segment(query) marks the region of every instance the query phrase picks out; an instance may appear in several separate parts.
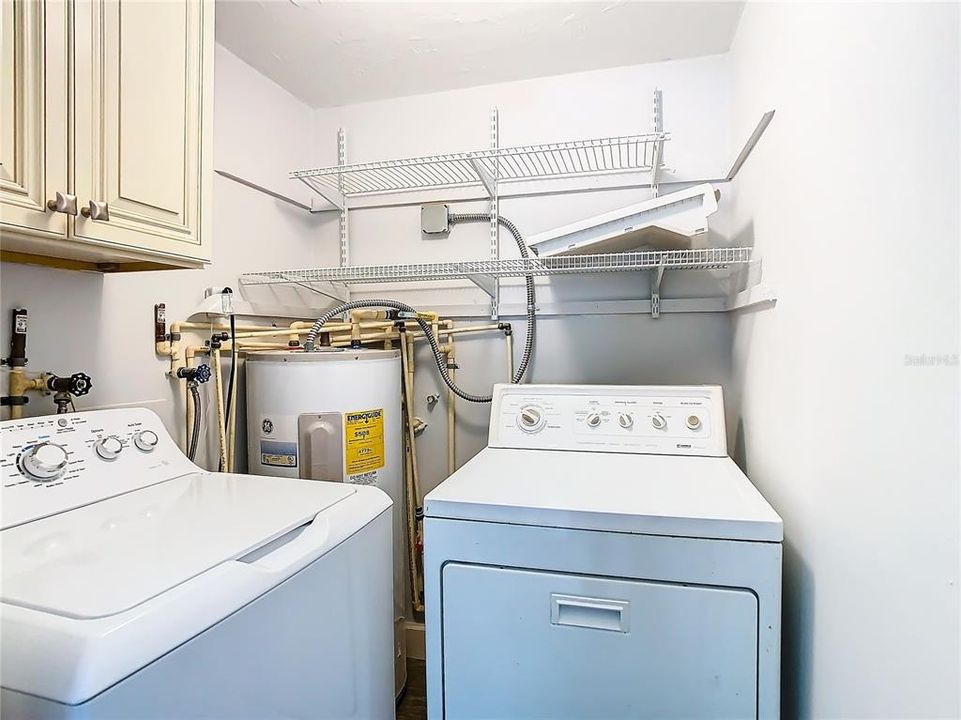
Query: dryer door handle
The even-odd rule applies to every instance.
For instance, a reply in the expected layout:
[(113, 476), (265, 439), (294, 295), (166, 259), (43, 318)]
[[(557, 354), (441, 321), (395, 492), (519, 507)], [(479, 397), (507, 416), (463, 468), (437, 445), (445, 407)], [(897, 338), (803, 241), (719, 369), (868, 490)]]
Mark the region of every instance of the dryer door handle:
[(587, 597), (551, 594), (551, 624), (553, 625), (612, 631), (626, 633), (630, 631), (630, 603), (626, 601)]

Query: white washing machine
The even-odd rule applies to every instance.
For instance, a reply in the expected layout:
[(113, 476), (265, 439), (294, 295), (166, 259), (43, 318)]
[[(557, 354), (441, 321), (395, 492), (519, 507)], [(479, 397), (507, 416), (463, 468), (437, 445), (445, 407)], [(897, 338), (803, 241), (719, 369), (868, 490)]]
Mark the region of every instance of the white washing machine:
[(123, 409), (10, 421), (0, 424), (2, 477), (2, 575), (0, 615), (0, 701), (4, 718), (393, 718), (392, 595), (390, 499), (378, 489), (353, 485), (203, 472), (181, 453), (155, 414), (144, 409)]
[(500, 385), (495, 388), (487, 447), (425, 498), (425, 567), (429, 718), (445, 718), (605, 718), (691, 719), (776, 718), (779, 713), (779, 681), (782, 520), (727, 455), (721, 387), (547, 386)]

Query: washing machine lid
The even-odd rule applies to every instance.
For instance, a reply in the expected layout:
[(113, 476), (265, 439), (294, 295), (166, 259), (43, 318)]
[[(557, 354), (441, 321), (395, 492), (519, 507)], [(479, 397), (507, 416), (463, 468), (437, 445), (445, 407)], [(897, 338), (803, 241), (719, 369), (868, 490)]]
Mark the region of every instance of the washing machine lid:
[(782, 520), (730, 458), (600, 453), (564, 451), (487, 448), (425, 497), (425, 514), (430, 517), (576, 529), (704, 538), (774, 542), (782, 541)]
[(226, 561), (239, 558), (298, 527), (357, 491), (350, 485), (303, 480), (222, 474), (194, 473), (2, 531), (2, 602), (68, 618), (87, 619), (116, 615), (168, 591)]

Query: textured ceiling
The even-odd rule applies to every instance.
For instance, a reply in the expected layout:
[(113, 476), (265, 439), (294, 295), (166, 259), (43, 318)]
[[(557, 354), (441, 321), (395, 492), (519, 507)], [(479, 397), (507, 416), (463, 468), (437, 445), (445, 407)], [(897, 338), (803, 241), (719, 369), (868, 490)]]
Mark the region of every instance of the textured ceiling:
[(324, 107), (566, 73), (722, 53), (729, 49), (744, 3), (736, 2), (322, 2), (317, 0), (217, 0), (217, 40), (237, 56), (313, 107)]

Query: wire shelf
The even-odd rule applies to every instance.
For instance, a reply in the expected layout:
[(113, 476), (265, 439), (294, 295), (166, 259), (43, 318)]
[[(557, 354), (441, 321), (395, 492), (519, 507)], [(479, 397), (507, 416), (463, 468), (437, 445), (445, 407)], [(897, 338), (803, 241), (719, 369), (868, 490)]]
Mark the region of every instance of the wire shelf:
[(454, 188), (478, 185), (489, 186), (494, 179), (497, 183), (523, 180), (598, 175), (635, 171), (649, 171), (659, 162), (660, 148), (671, 136), (665, 132), (652, 133), (525, 146), (311, 169), (292, 172), (289, 177), (299, 180), (316, 192), (326, 197), (333, 191), (346, 197), (353, 197), (416, 190)]
[(241, 283), (246, 286), (322, 282), (336, 282), (348, 284), (432, 281), (461, 279), (517, 277), (529, 274), (540, 276), (568, 274), (655, 270), (662, 268), (668, 270), (680, 269), (701, 270), (726, 268), (731, 265), (750, 263), (751, 247), (735, 247), (658, 251), (641, 251), (620, 253), (492, 260), (337, 267), (256, 272), (241, 274)]

